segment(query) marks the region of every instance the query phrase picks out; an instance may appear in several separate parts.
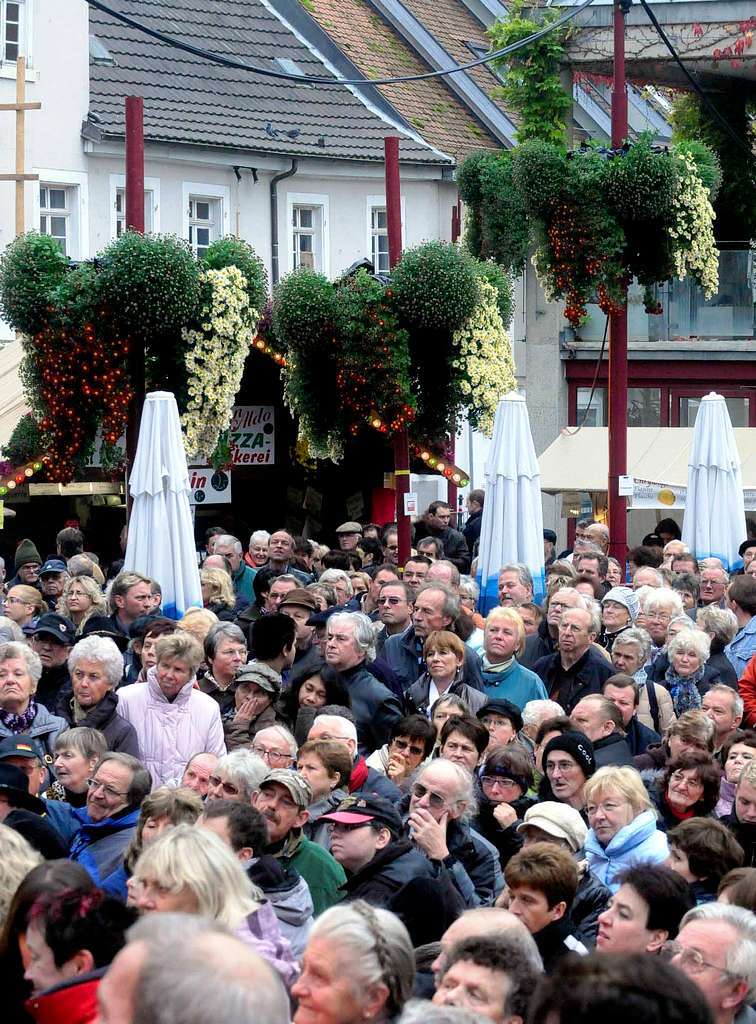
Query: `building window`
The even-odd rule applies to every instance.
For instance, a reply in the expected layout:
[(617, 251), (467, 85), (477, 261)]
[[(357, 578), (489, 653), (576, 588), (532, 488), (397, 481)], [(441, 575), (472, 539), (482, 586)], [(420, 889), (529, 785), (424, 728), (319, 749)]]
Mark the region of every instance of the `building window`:
[(204, 257), (210, 244), (220, 236), (219, 226), (222, 220), (221, 200), (213, 198), (190, 196), (188, 210), (188, 236), (191, 247), (198, 258)]
[[(731, 396), (724, 396), (730, 418), (733, 427), (745, 427), (749, 425), (749, 399), (745, 397)], [(694, 427), (698, 412), (702, 401), (702, 397), (694, 396), (684, 396), (678, 398), (679, 404), (679, 427)]]
[(2, 0), (0, 11), (0, 32), (2, 43), (2, 62), (15, 62), (20, 54), (24, 54), (25, 20), (25, 5), (24, 0)]
[[(126, 193), (125, 188), (117, 188), (115, 200), (116, 222), (115, 236), (120, 238), (126, 229)], [(149, 190), (145, 190), (144, 197), (144, 229), (145, 233), (149, 233), (154, 230), (153, 223), (154, 193)]]
[(628, 407), (627, 426), (632, 427), (656, 427), (661, 426), (661, 389), (657, 387), (629, 387), (628, 392)]
[(603, 427), (607, 425), (607, 393), (604, 387), (596, 387), (589, 407), (589, 401), (591, 397), (591, 387), (577, 387), (577, 412), (576, 425), (583, 425), (587, 427)]
[(40, 213), (40, 233), (56, 239), (65, 255), (70, 255), (72, 250), (71, 225), (71, 214), (73, 202), (72, 189), (53, 185), (41, 184), (39, 193)]
[(371, 256), (374, 267), (375, 273), (389, 273), (389, 251), (387, 221), (387, 210), (383, 207), (371, 207)]
[(292, 209), (292, 267), (296, 269), (303, 266), (318, 270), (322, 270), (322, 208), (314, 206), (294, 205)]

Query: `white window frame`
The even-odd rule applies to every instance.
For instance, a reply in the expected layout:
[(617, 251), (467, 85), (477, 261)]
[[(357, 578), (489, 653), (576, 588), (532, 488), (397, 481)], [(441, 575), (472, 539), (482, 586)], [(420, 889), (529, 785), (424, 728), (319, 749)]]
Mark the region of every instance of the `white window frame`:
[(34, 182), (34, 217), (33, 222), (34, 230), (38, 231), (40, 222), (40, 187), (64, 188), (71, 194), (70, 213), (70, 223), (72, 228), (68, 259), (81, 260), (88, 258), (90, 245), (89, 230), (88, 174), (84, 172), (77, 172), (58, 169), (33, 167), (33, 173), (37, 174), (39, 180)]
[[(20, 8), (19, 51), (20, 55), (26, 57), (27, 68), (32, 67), (33, 15), (33, 0), (10, 0), (19, 4)], [(0, 77), (16, 77), (16, 60), (5, 60), (6, 32), (6, 9), (8, 0), (0, 0), (0, 70)]]
[[(188, 241), (190, 224), (189, 205), (191, 200), (207, 200), (219, 203), (220, 209), (220, 216), (218, 220), (218, 231), (217, 238), (221, 238), (229, 234), (230, 214), (230, 188), (223, 185), (185, 181), (182, 184), (182, 237)], [(214, 238), (210, 242), (218, 239)]]
[[(147, 233), (156, 233), (160, 231), (160, 178), (145, 177), (144, 181), (145, 195), (145, 206), (149, 208), (151, 222), (144, 225)], [(110, 239), (115, 239), (117, 235), (117, 224), (118, 218), (116, 204), (118, 190), (125, 190), (126, 184), (125, 175), (111, 174), (109, 180), (110, 234)]]
[[(372, 261), (373, 255), (372, 238), (373, 240), (372, 217), (372, 213), (374, 209), (386, 209), (387, 206), (385, 194), (381, 195), (368, 195), (366, 198), (366, 238), (365, 251), (367, 258)], [(401, 220), (402, 240), (403, 246), (407, 247), (408, 241), (406, 235), (406, 209), (405, 198), (401, 197)]]
[(286, 265), (289, 272), (294, 269), (293, 255), (294, 245), (293, 213), (295, 207), (305, 207), (320, 208), (320, 252), (315, 254), (320, 256), (320, 266), (316, 258), (314, 270), (330, 278), (330, 244), (329, 221), (329, 196), (325, 194), (293, 193), (286, 193)]

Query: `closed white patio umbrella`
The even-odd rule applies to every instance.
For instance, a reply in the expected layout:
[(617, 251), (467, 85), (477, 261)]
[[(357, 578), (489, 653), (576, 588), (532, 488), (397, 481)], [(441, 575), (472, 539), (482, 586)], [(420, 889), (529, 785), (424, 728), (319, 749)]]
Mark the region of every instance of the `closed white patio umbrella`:
[(713, 557), (719, 558), (728, 572), (742, 567), (742, 559), (737, 550), (746, 536), (744, 501), (740, 459), (725, 398), (715, 393), (711, 393), (702, 399), (696, 420), (689, 462), (687, 500), (683, 524), (682, 539), (698, 559)]
[(485, 499), (480, 535), (477, 580), (481, 590), (479, 608), (483, 615), (498, 604), (498, 576), (501, 566), (510, 563), (521, 563), (527, 566), (533, 578), (534, 600), (541, 601), (545, 594), (545, 581), (540, 472), (531, 433), (525, 397), (513, 392), (500, 399), (496, 413), (492, 440), (485, 475), (486, 480)]
[(189, 500), (189, 477), (177, 406), (174, 395), (168, 392), (154, 392), (147, 394), (142, 415), (136, 456), (129, 482), (133, 503), (129, 526), (124, 568), (142, 573), (158, 581), (162, 588), (162, 612), (169, 618), (180, 619), (188, 608), (203, 605)]

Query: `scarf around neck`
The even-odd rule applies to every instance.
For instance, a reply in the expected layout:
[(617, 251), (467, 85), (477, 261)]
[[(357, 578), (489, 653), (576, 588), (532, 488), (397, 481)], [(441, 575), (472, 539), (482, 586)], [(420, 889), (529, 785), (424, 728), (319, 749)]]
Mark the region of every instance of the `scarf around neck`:
[(678, 717), (686, 711), (700, 709), (702, 705), (702, 701), (698, 686), (704, 675), (704, 665), (685, 679), (678, 676), (671, 664), (664, 675), (673, 703), (675, 713)]
[(36, 703), (32, 697), (25, 712), (19, 715), (12, 712), (0, 709), (0, 722), (14, 734), (20, 733), (26, 731), (32, 724), (36, 717), (38, 708)]
[(485, 653), (482, 658), (482, 664), (484, 672), (497, 673), (502, 673), (511, 668), (515, 661), (515, 657), (514, 655), (504, 662), (493, 664), (489, 661)]

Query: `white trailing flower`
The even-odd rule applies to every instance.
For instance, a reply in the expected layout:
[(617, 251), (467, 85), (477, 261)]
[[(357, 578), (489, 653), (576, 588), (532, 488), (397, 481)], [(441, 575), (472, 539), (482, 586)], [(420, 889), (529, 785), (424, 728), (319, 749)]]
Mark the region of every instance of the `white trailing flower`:
[(459, 385), (472, 424), (488, 436), (492, 434), (494, 418), (499, 398), (504, 394), (516, 389), (514, 362), (510, 340), (502, 320), (498, 306), (496, 289), (488, 281), (480, 281), (480, 300), (468, 323), (453, 336), (453, 344), (459, 349), (459, 357), (454, 362), (454, 366), (464, 371)]
[(675, 224), (669, 231), (674, 243), (674, 260), (677, 273), (681, 280), (689, 274), (702, 288), (707, 299), (717, 293), (719, 285), (719, 257), (713, 230), (715, 214), (706, 189), (700, 177), (694, 159), (685, 151), (676, 151), (678, 166), (679, 186), (673, 202), (675, 213)]
[(209, 285), (210, 292), (207, 304), (201, 312), (198, 329), (185, 329), (182, 333), (187, 346), (185, 358), (189, 399), (186, 411), (182, 417), (186, 450), (195, 458), (209, 459), (217, 444), (220, 434), (230, 426), (233, 405), (241, 383), (245, 361), (253, 340), (259, 312), (250, 306), (244, 275), (236, 266), (219, 269), (212, 269), (201, 274), (201, 283)]

